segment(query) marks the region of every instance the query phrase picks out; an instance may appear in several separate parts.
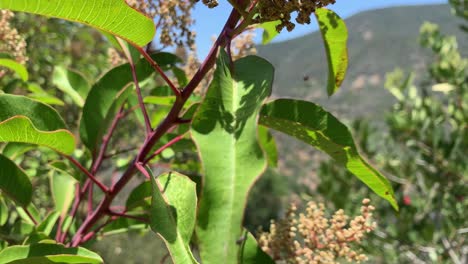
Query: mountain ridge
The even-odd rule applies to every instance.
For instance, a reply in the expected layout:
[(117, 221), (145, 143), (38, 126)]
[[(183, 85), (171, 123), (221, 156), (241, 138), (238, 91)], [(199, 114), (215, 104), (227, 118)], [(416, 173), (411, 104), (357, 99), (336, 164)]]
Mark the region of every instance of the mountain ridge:
[(440, 25), (442, 34), (456, 36), (461, 50), (468, 50), (468, 44), (466, 37), (458, 27), (460, 20), (451, 14), (449, 4), (434, 5), (392, 7), (366, 11), (356, 14), (345, 19), (349, 33), (349, 39), (348, 43), (350, 63), (346, 78), (339, 92), (330, 98), (326, 96), (327, 69), (323, 44), (318, 31), (300, 37), (258, 47), (258, 54), (268, 60), (275, 66), (276, 72), (274, 90), (274, 96), (301, 98), (320, 103), (330, 110), (348, 117), (355, 117), (380, 114), (391, 106), (393, 99), (384, 89), (385, 74), (397, 67), (401, 68), (406, 72), (415, 71), (420, 77), (426, 67), (430, 52), (420, 47), (418, 41), (419, 28), (425, 20)]

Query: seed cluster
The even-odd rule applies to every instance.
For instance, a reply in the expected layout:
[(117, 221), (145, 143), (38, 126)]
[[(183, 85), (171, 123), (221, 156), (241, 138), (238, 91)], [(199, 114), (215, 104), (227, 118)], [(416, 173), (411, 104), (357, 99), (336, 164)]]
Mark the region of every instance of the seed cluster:
[[(0, 53), (4, 53), (9, 54), (18, 62), (24, 65), (28, 60), (26, 53), (26, 42), (23, 37), (19, 34), (17, 30), (11, 27), (10, 21), (15, 15), (10, 11), (4, 10), (0, 10)], [(5, 75), (6, 71), (0, 70), (0, 77), (3, 77)]]
[(359, 262), (367, 260), (367, 257), (353, 248), (353, 246), (358, 245), (362, 242), (365, 234), (375, 229), (376, 223), (371, 220), (372, 212), (375, 208), (369, 204), (370, 199), (364, 199), (362, 203), (361, 214), (348, 222), (349, 217), (341, 209), (335, 212), (333, 216), (329, 220), (325, 215), (325, 208), (323, 204), (317, 204), (314, 202), (309, 202), (305, 213), (301, 213), (297, 216), (297, 208), (293, 203), (287, 213), (287, 218), (278, 222), (272, 221), (270, 227), (270, 232), (261, 233), (259, 239), (259, 244), (265, 252), (269, 254), (275, 261), (284, 261), (285, 263), (304, 264), (337, 263), (341, 260), (346, 260), (350, 262)]
[(161, 48), (177, 45), (182, 45), (190, 47), (194, 44), (195, 34), (190, 28), (194, 22), (191, 15), (191, 12), (195, 2), (191, 0), (142, 0), (126, 0), (127, 4), (155, 20), (156, 25), (162, 47), (158, 47), (158, 49), (163, 49)]
[(309, 24), (311, 21), (310, 17), (315, 11), (318, 8), (324, 7), (330, 4), (334, 4), (336, 0), (259, 0), (257, 6), (259, 13), (259, 15), (256, 22), (260, 23), (264, 22), (280, 20), (281, 22), (276, 28), (278, 32), (285, 28), (289, 31), (292, 31), (296, 25), (291, 21), (291, 14), (297, 12), (296, 22), (299, 24)]

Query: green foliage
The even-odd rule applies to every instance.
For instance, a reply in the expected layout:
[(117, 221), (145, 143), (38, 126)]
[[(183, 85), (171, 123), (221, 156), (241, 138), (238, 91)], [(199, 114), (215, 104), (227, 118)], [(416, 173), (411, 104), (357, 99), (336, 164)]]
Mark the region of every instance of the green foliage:
[[(279, 99), (264, 106), (260, 115), (260, 124), (273, 128), (303, 141), (326, 153), (335, 159), (337, 163), (345, 167), (368, 186), (377, 194), (390, 202), (395, 209), (398, 209), (392, 189), (387, 179), (376, 170), (369, 165), (358, 153), (351, 134), (347, 128), (332, 115), (313, 103), (303, 101), (287, 99)], [(307, 117), (302, 113), (308, 113)]]
[[(126, 40), (139, 46), (145, 45), (151, 41), (155, 32), (155, 28), (153, 22), (147, 17), (126, 5), (125, 1), (115, 0), (108, 0), (105, 4), (101, 4), (95, 0), (82, 0), (70, 2), (68, 1), (43, 2), (31, 0), (22, 1), (8, 0), (0, 2), (0, 8), (25, 12), (64, 19), (81, 23), (91, 26), (110, 33)], [(127, 26), (132, 24), (132, 27)]]
[[(401, 69), (387, 75), (386, 88), (396, 97), (397, 101), (385, 120), (385, 128), (388, 132), (380, 143), (376, 142), (377, 137), (381, 138), (382, 128), (358, 120), (355, 125), (361, 142), (361, 149), (380, 167), (391, 175), (401, 209), (398, 216), (389, 212), (387, 206), (382, 206), (379, 202), (377, 212), (381, 225), (380, 235), (368, 241), (367, 249), (373, 256), (374, 262), (396, 263), (416, 262), (433, 263), (463, 263), (462, 259), (467, 256), (463, 252), (464, 236), (461, 231), (468, 225), (464, 210), (468, 205), (464, 196), (468, 192), (467, 185), (468, 166), (466, 160), (468, 146), (466, 125), (468, 118), (466, 110), (468, 106), (468, 59), (460, 55), (455, 38), (442, 35), (437, 26), (426, 22), (421, 28), (420, 38), (422, 45), (431, 49), (434, 53), (434, 58), (428, 68), (428, 74), (420, 84), (416, 85), (411, 74), (405, 75)], [(350, 207), (349, 201), (354, 201), (369, 195), (368, 191), (348, 183), (348, 174), (331, 164), (323, 163), (321, 167), (322, 182), (319, 187), (320, 194), (332, 201), (337, 208)], [(385, 223), (396, 223), (393, 225), (385, 225)]]
[[(7, 143), (1, 148), (0, 163), (0, 235), (5, 241), (0, 244), (0, 263), (103, 263), (100, 256), (79, 246), (90, 247), (98, 238), (132, 231), (145, 232), (150, 228), (161, 237), (175, 263), (198, 263), (193, 251), (194, 245), (203, 263), (273, 263), (272, 259), (258, 246), (253, 235), (245, 230), (244, 213), (251, 189), (262, 174), (269, 175), (261, 184), (274, 185), (282, 180), (276, 172), (279, 156), (272, 129), (281, 131), (324, 151), (352, 172), (397, 209), (392, 190), (386, 179), (359, 156), (350, 133), (342, 123), (320, 107), (310, 102), (281, 99), (265, 104), (272, 91), (275, 68), (267, 61), (257, 56), (248, 56), (234, 61), (228, 45), (234, 36), (254, 24), (256, 10), (254, 5), (247, 17), (235, 6), (211, 52), (194, 75), (189, 78), (182, 68), (183, 61), (175, 55), (159, 51), (154, 54), (147, 53), (151, 46), (141, 47), (152, 40), (155, 28), (152, 20), (129, 6), (122, 0), (99, 1), (93, 0), (67, 1), (0, 1), (0, 8), (60, 18), (97, 28), (100, 32), (81, 31), (82, 27), (59, 21), (46, 26), (32, 25), (39, 32), (46, 32), (49, 28), (58, 29), (57, 51), (74, 42), (64, 36), (69, 32), (82, 32), (75, 37), (78, 43), (96, 43), (96, 48), (86, 54), (81, 61), (62, 57), (55, 62), (51, 55), (56, 44), (39, 44), (41, 39), (29, 31), (27, 40), (46, 50), (43, 56), (33, 52), (33, 65), (28, 83), (27, 70), (10, 63), (9, 58), (0, 61), (18, 72), (23, 81), (11, 75), (1, 82), (4, 94), (0, 94), (0, 141)], [(328, 94), (333, 94), (341, 84), (346, 74), (347, 62), (346, 44), (347, 34), (344, 22), (332, 11), (318, 10), (317, 17), (320, 23), (330, 67)], [(112, 45), (116, 46), (117, 54), (129, 62), (106, 71), (102, 58), (103, 49)], [(197, 89), (217, 63), (210, 86), (200, 94)], [(264, 24), (267, 34), (265, 41), (269, 41), (275, 36), (276, 22)], [(139, 173), (147, 178), (143, 181), (134, 178)], [(28, 20), (21, 16), (17, 19), (20, 25)], [(76, 143), (74, 135), (79, 135), (81, 141)], [(91, 85), (87, 77), (96, 79)], [(80, 71), (72, 70), (76, 65)], [(172, 170), (183, 172), (186, 176)]]
[(4, 67), (13, 70), (23, 81), (27, 81), (29, 76), (27, 70), (25, 66), (19, 63), (14, 60), (10, 59), (0, 59), (0, 67)]
[(201, 258), (204, 263), (216, 263), (222, 258), (228, 263), (236, 263), (239, 247), (236, 241), (242, 234), (242, 225), (243, 211), (249, 190), (257, 178), (265, 168), (267, 164), (257, 140), (257, 128), (256, 119), (262, 103), (270, 93), (273, 79), (273, 67), (266, 61), (258, 57), (250, 56), (236, 61), (231, 67), (227, 53), (221, 52), (213, 80), (204, 99), (192, 123), (192, 136), (199, 150), (204, 170), (203, 186), (198, 213), (197, 236), (199, 242)]
[(2, 169), (0, 171), (0, 189), (3, 193), (16, 202), (21, 206), (27, 206), (31, 202), (32, 196), (32, 186), (27, 175), (12, 161), (0, 154), (0, 165)]
[(151, 179), (153, 189), (151, 213), (151, 226), (152, 230), (162, 236), (170, 252), (172, 258), (175, 263), (198, 263), (193, 256), (191, 252), (189, 243), (195, 226), (197, 199), (195, 183), (185, 176), (177, 173), (167, 173), (158, 177), (158, 180)]
[(12, 246), (0, 252), (0, 263), (30, 264), (47, 263), (62, 263), (66, 264), (70, 263), (80, 263), (97, 264), (104, 263), (100, 256), (95, 253), (83, 248), (66, 248), (62, 245), (56, 244), (49, 241), (44, 241), (41, 243), (22, 246)]

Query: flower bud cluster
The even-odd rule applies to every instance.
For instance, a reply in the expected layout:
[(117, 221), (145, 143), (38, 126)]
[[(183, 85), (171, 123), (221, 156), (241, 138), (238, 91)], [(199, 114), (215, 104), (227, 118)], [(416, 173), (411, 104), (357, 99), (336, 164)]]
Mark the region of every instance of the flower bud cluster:
[[(0, 10), (0, 53), (4, 53), (9, 54), (18, 62), (24, 65), (28, 60), (26, 53), (26, 42), (23, 37), (19, 34), (17, 30), (11, 27), (10, 22), (14, 15), (11, 11), (5, 10)], [(0, 77), (5, 76), (5, 71), (0, 70)]]
[(259, 16), (256, 20), (257, 23), (280, 20), (281, 22), (276, 28), (278, 32), (285, 28), (289, 31), (292, 31), (296, 25), (291, 21), (291, 13), (297, 12), (296, 22), (299, 24), (309, 24), (311, 21), (310, 17), (315, 11), (318, 8), (324, 7), (330, 4), (334, 4), (336, 0), (259, 0), (257, 5), (259, 13)]
[(259, 244), (265, 252), (269, 254), (275, 261), (283, 261), (287, 263), (306, 264), (333, 263), (340, 263), (344, 260), (351, 262), (358, 262), (366, 261), (367, 257), (354, 248), (361, 243), (365, 235), (375, 229), (376, 223), (372, 221), (372, 211), (376, 209), (369, 204), (370, 199), (364, 199), (362, 203), (361, 214), (350, 221), (348, 216), (341, 209), (335, 212), (329, 220), (325, 215), (325, 208), (323, 204), (317, 204), (314, 202), (308, 202), (305, 213), (301, 213), (297, 214), (297, 208), (293, 203), (287, 213), (286, 219), (281, 220), (278, 222), (272, 221), (270, 227), (270, 231), (261, 233), (259, 239)]
[(155, 20), (161, 44), (161, 48), (178, 45), (184, 45), (191, 48), (194, 44), (195, 34), (190, 28), (194, 22), (191, 15), (191, 12), (195, 2), (191, 0), (169, 0), (126, 0), (127, 4)]

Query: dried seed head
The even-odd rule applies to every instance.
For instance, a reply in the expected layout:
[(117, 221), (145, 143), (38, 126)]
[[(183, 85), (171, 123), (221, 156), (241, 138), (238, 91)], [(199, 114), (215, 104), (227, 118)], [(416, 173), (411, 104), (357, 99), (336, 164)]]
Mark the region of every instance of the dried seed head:
[(323, 204), (317, 204), (314, 202), (308, 202), (305, 213), (296, 214), (297, 208), (292, 204), (288, 211), (286, 219), (281, 220), (277, 223), (272, 221), (270, 227), (270, 232), (264, 232), (259, 235), (259, 244), (265, 252), (271, 256), (274, 260), (297, 264), (308, 263), (339, 263), (337, 259), (344, 259), (350, 262), (361, 262), (367, 260), (367, 257), (354, 248), (360, 244), (367, 233), (375, 229), (375, 224), (371, 219), (371, 213), (374, 209), (369, 204), (371, 200), (365, 199), (361, 208), (362, 215), (357, 216), (348, 222), (349, 217), (341, 210), (336, 211), (330, 219), (325, 217), (325, 208)]

